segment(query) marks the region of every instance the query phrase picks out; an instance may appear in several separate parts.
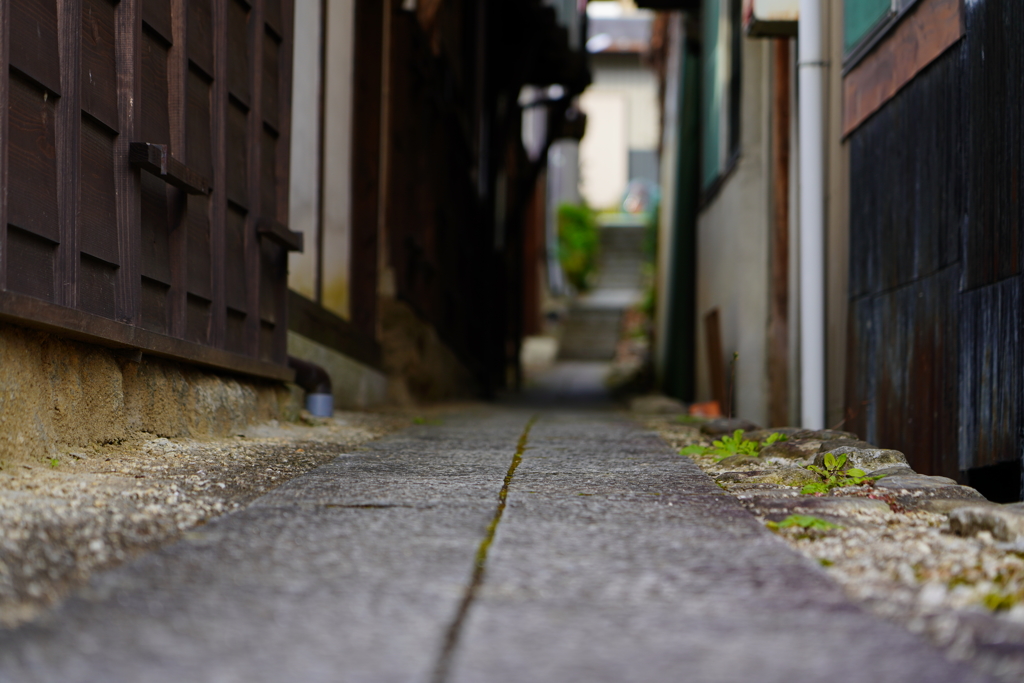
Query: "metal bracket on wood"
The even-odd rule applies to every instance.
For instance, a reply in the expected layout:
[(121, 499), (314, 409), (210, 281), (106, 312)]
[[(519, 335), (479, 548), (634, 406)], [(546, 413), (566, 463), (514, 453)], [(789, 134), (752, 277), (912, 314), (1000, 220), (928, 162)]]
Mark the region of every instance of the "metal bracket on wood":
[(269, 238), (290, 251), (302, 252), (304, 247), (303, 233), (289, 230), (288, 227), (275, 220), (263, 217), (258, 220), (256, 231), (259, 236)]
[(210, 183), (203, 176), (189, 168), (170, 154), (166, 145), (141, 142), (132, 142), (129, 147), (129, 160), (131, 164), (154, 175), (189, 194), (210, 194)]

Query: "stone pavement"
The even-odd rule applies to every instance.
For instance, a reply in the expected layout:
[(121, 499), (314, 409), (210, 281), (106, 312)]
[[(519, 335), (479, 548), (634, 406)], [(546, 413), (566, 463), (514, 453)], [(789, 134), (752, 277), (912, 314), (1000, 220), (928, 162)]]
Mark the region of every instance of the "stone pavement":
[(90, 585), (38, 622), (0, 634), (0, 681), (122, 682), (221, 681), (492, 683), (506, 682), (796, 682), (800, 681), (934, 683), (989, 680), (959, 664), (950, 663), (920, 639), (851, 605), (823, 571), (785, 546), (689, 461), (674, 454), (658, 437), (611, 411), (532, 409), (505, 406), (473, 410), (372, 442), (260, 498), (252, 506), (189, 532), (182, 541), (93, 579)]

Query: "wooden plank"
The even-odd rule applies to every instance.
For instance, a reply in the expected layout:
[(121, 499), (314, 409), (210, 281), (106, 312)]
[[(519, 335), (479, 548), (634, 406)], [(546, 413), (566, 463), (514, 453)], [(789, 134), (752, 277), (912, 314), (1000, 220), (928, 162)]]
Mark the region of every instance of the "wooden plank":
[(228, 64), (227, 80), (228, 92), (246, 106), (251, 104), (251, 75), (250, 71), (252, 38), (251, 25), (255, 23), (250, 16), (250, 8), (239, 0), (227, 0), (227, 41), (226, 48)]
[(384, 3), (379, 0), (356, 0), (354, 11), (354, 55), (353, 130), (360, 132), (352, 138), (351, 179), (352, 189), (351, 210), (350, 307), (352, 323), (366, 335), (376, 338), (377, 314), (379, 207), (381, 192), (381, 137), (384, 17)]
[(723, 415), (730, 415), (727, 392), (724, 353), (722, 344), (719, 312), (718, 308), (714, 308), (706, 314), (704, 318), (709, 377), (712, 399), (718, 402)]
[[(275, 6), (267, 10), (269, 24), (273, 23), (274, 16), (273, 12), (277, 12), (278, 27), (282, 40), (279, 52), (279, 74), (277, 82), (279, 93), (277, 98), (279, 131), (277, 147), (277, 217), (279, 221), (286, 221), (289, 214), (290, 170), (290, 145), (294, 40), (294, 9), (293, 0), (272, 0)], [(288, 275), (288, 258), (286, 254), (280, 280), (276, 285), (276, 295), (279, 323), (276, 333), (274, 355), (280, 362), (287, 363), (287, 321), (289, 317), (289, 303), (287, 283)]]
[(771, 152), (772, 156), (772, 191), (771, 278), (768, 347), (769, 426), (783, 426), (790, 424), (789, 413), (789, 212), (791, 63), (789, 39), (773, 40), (773, 99)]
[(843, 78), (843, 136), (849, 135), (911, 81), (926, 67), (962, 37), (965, 32), (963, 0), (923, 0), (901, 20), (900, 24)]
[(187, 160), (188, 165), (205, 178), (213, 178), (213, 156), (212, 119), (211, 115), (212, 95), (211, 83), (202, 72), (190, 65), (188, 70), (186, 90), (185, 151), (183, 158)]
[(211, 235), (209, 220), (209, 197), (190, 197), (188, 204), (188, 214), (187, 223), (188, 257), (186, 265), (186, 287), (188, 292), (212, 301), (212, 281), (213, 269)]
[(7, 266), (9, 259), (7, 248), (8, 240), (8, 200), (9, 192), (8, 173), (9, 139), (8, 135), (10, 79), (9, 59), (10, 43), (9, 37), (10, 25), (10, 2), (0, 2), (0, 293), (7, 288)]
[(83, 119), (81, 131), (80, 178), (81, 187), (79, 208), (80, 212), (78, 235), (79, 250), (113, 264), (118, 263), (117, 214), (115, 179), (115, 136), (102, 125), (87, 117)]
[[(211, 127), (212, 177), (214, 185), (209, 209), (210, 227), (211, 288), (211, 312), (209, 342), (214, 347), (225, 348), (227, 341), (227, 304), (225, 296), (226, 261), (225, 230), (227, 221), (226, 148), (226, 124), (228, 108), (227, 74), (228, 68), (226, 49), (213, 50), (214, 68), (211, 96)], [(227, 3), (217, 2), (212, 5), (212, 42), (217, 45), (227, 45)]]
[(8, 161), (10, 171), (8, 191), (8, 222), (54, 242), (59, 242), (58, 194), (56, 157), (55, 98), (32, 82), (12, 73), (9, 80)]
[(262, 107), (263, 121), (268, 124), (276, 131), (280, 131), (280, 77), (282, 57), (282, 47), (279, 39), (268, 27), (263, 33), (262, 38), (263, 44), (262, 71), (261, 77)]
[(117, 71), (115, 37), (115, 4), (109, 0), (83, 0), (81, 14), (81, 67), (80, 80), (82, 109), (114, 132), (118, 131), (117, 85)]
[(961, 294), (963, 301), (959, 323), (960, 331), (959, 428), (959, 471), (1020, 459), (1021, 414), (1020, 405), (1024, 387), (1019, 370), (1021, 366), (1021, 336), (1020, 313), (1024, 305), (1021, 277), (1013, 277), (992, 285)]
[[(141, 202), (140, 245), (141, 249), (140, 274), (168, 285), (171, 281), (169, 242), (171, 208), (168, 201), (167, 185), (154, 175), (145, 173), (141, 177)], [(142, 318), (145, 319), (145, 309)]]
[(277, 222), (278, 217), (277, 202), (279, 185), (277, 175), (279, 168), (277, 156), (277, 134), (265, 124), (260, 127), (260, 178), (258, 196), (259, 215), (267, 217)]
[(192, 363), (209, 368), (282, 381), (292, 381), (295, 373), (289, 368), (279, 364), (262, 362), (249, 357), (151, 332), (135, 326), (12, 292), (0, 292), (0, 320), (17, 325), (57, 333), (61, 336), (112, 348), (134, 348), (159, 357)]
[(58, 45), (58, 17), (56, 0), (20, 0), (10, 3), (9, 18), (10, 26), (9, 37), (10, 43), (9, 64), (52, 93), (61, 95), (59, 50)]
[(257, 221), (257, 234), (267, 238), (289, 251), (303, 252), (303, 233), (289, 230), (286, 226), (275, 220), (264, 215)]
[(291, 28), (290, 24), (292, 17), (289, 13), (291, 9), (289, 0), (264, 0), (264, 17), (266, 25), (274, 31), (278, 37), (287, 36), (290, 32)]
[(129, 157), (131, 164), (159, 178), (166, 183), (180, 189), (188, 194), (209, 194), (211, 185), (210, 181), (171, 155), (167, 145), (144, 142), (130, 143)]
[(226, 219), (224, 227), (225, 257), (223, 264), (223, 270), (226, 276), (225, 289), (225, 297), (226, 305), (240, 312), (244, 313), (248, 311), (248, 285), (249, 281), (247, 261), (242, 257), (245, 252), (246, 213), (234, 206), (229, 206), (226, 213)]
[(288, 322), (288, 329), (309, 339), (330, 348), (372, 368), (382, 371), (382, 353), (380, 345), (370, 336), (356, 326), (297, 293), (289, 289), (288, 294), (289, 317)]
[(57, 302), (70, 306), (78, 306), (79, 254), (78, 240), (81, 138), (81, 80), (82, 0), (58, 0), (58, 32), (61, 49), (60, 60), (62, 96), (56, 103), (56, 124), (58, 196), (60, 235), (56, 273), (58, 290)]
[[(251, 108), (248, 117), (246, 135), (246, 146), (248, 151), (247, 180), (247, 193), (250, 203), (250, 210), (246, 216), (244, 236), (244, 254), (246, 281), (247, 309), (248, 313), (245, 329), (246, 353), (259, 358), (261, 354), (260, 306), (261, 264), (260, 241), (256, 233), (256, 223), (259, 218), (262, 177), (262, 135), (264, 128), (262, 122), (262, 82), (261, 73), (263, 42), (260, 38), (263, 32), (263, 0), (255, 0), (247, 16), (246, 39), (248, 54), (245, 63), (247, 70), (245, 76), (250, 95)], [(237, 6), (239, 0), (230, 0), (231, 5)], [(229, 164), (238, 162), (229, 158)]]
[(57, 244), (49, 239), (21, 229), (9, 224), (7, 234), (8, 286), (10, 291), (18, 292), (51, 302), (56, 300), (57, 281), (56, 277), (57, 271), (56, 264)]
[(168, 47), (149, 32), (143, 31), (141, 41), (141, 94), (140, 131), (134, 141), (142, 141), (167, 145), (170, 141), (168, 59)]
[(250, 205), (248, 174), (250, 164), (248, 138), (249, 115), (244, 107), (232, 97), (227, 103), (224, 125), (227, 166), (225, 170), (227, 199), (236, 204), (248, 209)]
[(142, 0), (142, 20), (145, 27), (160, 37), (169, 45), (174, 41), (171, 14), (171, 0)]
[(211, 5), (211, 0), (187, 0), (187, 39), (188, 57), (194, 65), (203, 71), (208, 78), (212, 78), (215, 72), (213, 47), (214, 29), (213, 9)]
[(118, 291), (117, 320), (134, 325), (140, 322), (141, 283), (139, 269), (141, 261), (140, 235), (141, 213), (141, 182), (139, 174), (131, 165), (129, 159), (129, 144), (140, 131), (138, 121), (141, 93), (141, 70), (138, 66), (140, 55), (141, 13), (140, 0), (120, 0), (116, 10), (119, 134), (115, 142), (115, 180), (117, 192), (117, 222), (119, 249)]
[(81, 310), (111, 319), (117, 315), (115, 306), (116, 298), (117, 266), (81, 252), (78, 279), (78, 295), (76, 307)]
[[(178, 160), (183, 167), (189, 162), (186, 138), (187, 103), (187, 88), (189, 65), (187, 50), (186, 0), (170, 0), (170, 26), (172, 41), (168, 56), (168, 69), (170, 141), (167, 157)], [(187, 301), (188, 219), (188, 193), (180, 188), (169, 192), (171, 207), (169, 243), (171, 275), (169, 302), (170, 332), (172, 336), (184, 338), (187, 324)], [(210, 183), (205, 180), (203, 189), (208, 189)], [(195, 171), (188, 169), (190, 173), (199, 176)]]

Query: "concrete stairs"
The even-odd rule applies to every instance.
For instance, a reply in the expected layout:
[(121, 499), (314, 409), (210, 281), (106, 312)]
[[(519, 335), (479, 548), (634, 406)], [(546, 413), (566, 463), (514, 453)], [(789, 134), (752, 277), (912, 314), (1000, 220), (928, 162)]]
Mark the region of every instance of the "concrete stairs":
[(644, 226), (613, 224), (600, 227), (601, 249), (594, 288), (573, 302), (563, 323), (559, 360), (612, 360), (620, 333), (623, 313), (640, 300), (642, 293), (642, 277)]

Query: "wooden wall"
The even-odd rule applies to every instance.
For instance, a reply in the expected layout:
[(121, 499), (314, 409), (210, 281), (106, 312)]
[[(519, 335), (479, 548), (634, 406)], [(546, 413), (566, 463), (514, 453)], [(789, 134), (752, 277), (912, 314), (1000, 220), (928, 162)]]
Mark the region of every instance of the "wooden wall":
[(980, 0), (966, 6), (966, 37), (933, 63), (851, 135), (851, 292), (847, 392), (847, 427), (881, 445), (904, 450), (917, 470), (957, 477), (975, 468), (1020, 461), (1024, 382), (1021, 377), (1022, 289), (1024, 168), (1024, 45), (1018, 35), (1024, 20), (1024, 5), (1014, 0)]
[(300, 246), (286, 227), (291, 75), (291, 0), (9, 0), (0, 4), (0, 184), (5, 191), (0, 206), (0, 318), (66, 332), (74, 336), (265, 376), (286, 377), (286, 252)]

